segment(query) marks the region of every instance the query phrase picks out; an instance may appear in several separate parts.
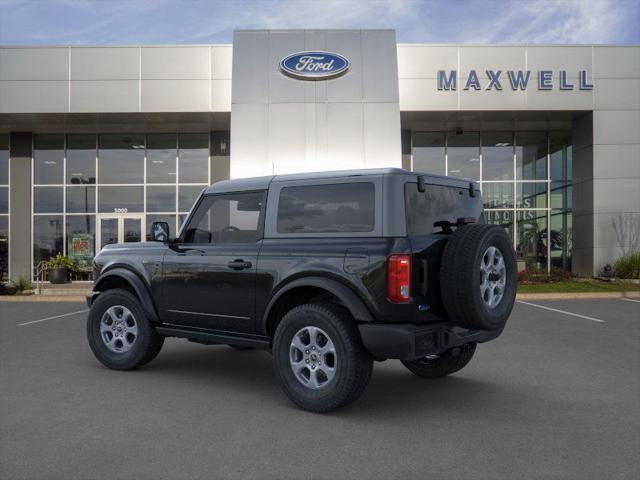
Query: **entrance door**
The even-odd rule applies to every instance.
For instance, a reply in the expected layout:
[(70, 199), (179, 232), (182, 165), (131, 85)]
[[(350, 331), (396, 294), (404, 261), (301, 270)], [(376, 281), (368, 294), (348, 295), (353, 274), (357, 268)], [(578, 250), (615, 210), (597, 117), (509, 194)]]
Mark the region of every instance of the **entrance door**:
[(98, 228), (99, 248), (102, 249), (105, 245), (117, 243), (134, 242), (138, 242), (142, 241), (143, 235), (143, 215), (136, 215), (127, 214), (125, 215), (104, 215), (99, 217)]

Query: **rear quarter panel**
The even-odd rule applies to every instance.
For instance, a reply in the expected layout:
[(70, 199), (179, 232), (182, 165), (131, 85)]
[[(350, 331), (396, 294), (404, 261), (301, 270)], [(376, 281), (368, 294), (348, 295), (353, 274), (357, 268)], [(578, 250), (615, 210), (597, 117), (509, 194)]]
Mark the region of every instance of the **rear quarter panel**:
[(270, 300), (283, 287), (293, 280), (311, 276), (332, 278), (351, 288), (371, 312), (375, 322), (422, 323), (441, 320), (429, 312), (420, 312), (415, 301), (408, 304), (393, 304), (386, 299), (386, 260), (391, 253), (411, 253), (411, 246), (407, 238), (377, 238), (310, 238), (264, 239), (257, 266), (256, 297), (256, 306), (257, 318), (261, 318)]

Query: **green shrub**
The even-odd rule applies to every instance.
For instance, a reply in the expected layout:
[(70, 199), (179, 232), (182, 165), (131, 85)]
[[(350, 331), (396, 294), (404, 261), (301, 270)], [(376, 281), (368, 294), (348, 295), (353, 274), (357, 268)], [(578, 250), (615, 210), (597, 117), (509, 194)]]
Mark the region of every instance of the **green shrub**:
[(32, 283), (30, 279), (28, 277), (20, 276), (13, 283), (16, 289), (21, 292), (25, 290), (30, 290), (34, 288)]
[(13, 282), (9, 281), (5, 282), (0, 282), (0, 295), (13, 295), (17, 293), (17, 288)]
[(61, 268), (66, 268), (70, 272), (74, 272), (78, 269), (76, 260), (66, 256), (64, 256), (59, 253), (55, 256), (48, 260), (48, 269)]
[(640, 279), (640, 250), (634, 252), (619, 258), (614, 264), (614, 270), (615, 274), (618, 278), (629, 279)]

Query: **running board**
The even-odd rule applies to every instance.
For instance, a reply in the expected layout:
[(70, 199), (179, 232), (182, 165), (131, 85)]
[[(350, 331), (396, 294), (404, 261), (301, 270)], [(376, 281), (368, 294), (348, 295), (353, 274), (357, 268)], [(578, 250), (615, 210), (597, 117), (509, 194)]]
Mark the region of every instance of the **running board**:
[(157, 332), (167, 337), (185, 338), (199, 343), (210, 344), (226, 344), (270, 350), (271, 346), (271, 341), (270, 337), (252, 334), (246, 334), (217, 330), (197, 330), (180, 327), (165, 325), (155, 327)]

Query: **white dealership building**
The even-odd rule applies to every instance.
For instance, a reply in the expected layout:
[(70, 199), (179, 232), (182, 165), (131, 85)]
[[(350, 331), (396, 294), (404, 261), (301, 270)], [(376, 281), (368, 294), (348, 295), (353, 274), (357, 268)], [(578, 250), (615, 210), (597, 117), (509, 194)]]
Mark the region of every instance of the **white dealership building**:
[[(0, 267), (6, 277), (32, 276), (39, 263), (60, 252), (77, 258), (85, 266), (104, 243), (144, 240), (151, 221), (166, 220), (177, 229), (203, 186), (222, 179), (293, 172), (396, 166), (436, 174), (468, 177), (481, 181), (487, 220), (507, 228), (516, 249), (520, 269), (546, 270), (555, 267), (583, 275), (597, 274), (617, 257), (638, 247), (640, 231), (640, 45), (458, 45), (398, 44), (393, 30), (236, 30), (232, 45), (101, 46), (0, 46)], [(89, 279), (89, 271), (78, 273), (77, 280)]]

